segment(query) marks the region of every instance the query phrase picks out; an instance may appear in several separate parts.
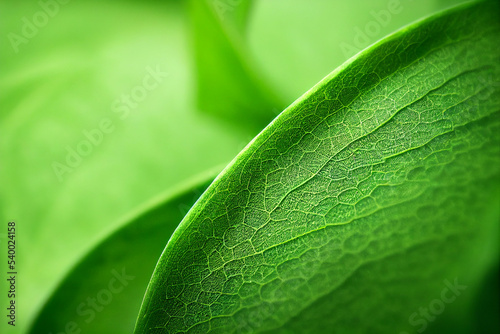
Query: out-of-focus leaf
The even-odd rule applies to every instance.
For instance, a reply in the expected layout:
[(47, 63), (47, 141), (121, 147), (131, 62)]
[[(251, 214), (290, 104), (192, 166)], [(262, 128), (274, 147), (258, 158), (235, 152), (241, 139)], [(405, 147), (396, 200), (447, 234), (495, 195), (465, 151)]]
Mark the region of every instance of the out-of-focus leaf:
[[(196, 110), (193, 90), (194, 71), (189, 61), (188, 22), (183, 8), (175, 2), (130, 2), (72, 1), (60, 7), (26, 44), (17, 45), (18, 54), (7, 38), (0, 39), (0, 57), (2, 76), (0, 80), (1, 123), (0, 128), (0, 189), (2, 221), (17, 220), (19, 244), (17, 251), (19, 278), (18, 309), (19, 321), (15, 329), (22, 332), (37, 309), (72, 265), (101, 239), (121, 223), (119, 218), (149, 199), (200, 172), (230, 160), (249, 139), (238, 131), (216, 121)], [(23, 16), (29, 21), (42, 10), (38, 2), (2, 2), (1, 30), (7, 33), (23, 34)], [(102, 132), (103, 120), (111, 129), (107, 134)], [(127, 103), (123, 94), (137, 96)], [(78, 159), (73, 152), (79, 150), (84, 153)], [(2, 321), (0, 331), (10, 328)], [(3, 279), (0, 284), (3, 292), (6, 283)], [(156, 82), (151, 73), (156, 72)]]
[[(383, 40), (340, 67), (287, 109), (247, 146), (206, 191), (174, 232), (155, 270), (142, 306), (135, 333), (214, 332), (290, 332), (383, 333), (423, 330), (411, 315), (441, 297), (445, 287), (456, 299), (472, 300), (485, 275), (498, 260), (498, 241), (500, 162), (500, 50), (497, 42), (500, 38), (499, 3), (490, 2), (463, 6), (405, 28)], [(472, 319), (466, 316), (456, 320), (469, 327)]]
[(132, 333), (145, 289), (165, 244), (188, 210), (215, 177), (214, 173), (207, 173), (179, 189), (157, 199), (153, 204), (139, 210), (137, 216), (126, 220), (121, 228), (105, 239), (82, 259), (64, 280), (45, 305), (31, 329), (31, 333), (55, 333), (66, 332), (68, 326), (72, 326), (84, 333)]
[(236, 28), (236, 24), (228, 22), (228, 16), (233, 15), (237, 12), (244, 12), (239, 16), (247, 15), (248, 3), (236, 1), (225, 1), (191, 0), (190, 4), (195, 50), (194, 54), (197, 71), (197, 81), (198, 103), (200, 109), (228, 120), (242, 128), (248, 128), (254, 135), (270, 122), (285, 105), (277, 97), (273, 90), (263, 80), (257, 68), (249, 56), (242, 38), (241, 31)]
[(253, 6), (254, 0), (216, 0), (207, 2), (207, 5), (211, 6), (217, 15), (222, 24), (230, 27), (234, 27), (237, 33), (244, 34), (246, 31)]

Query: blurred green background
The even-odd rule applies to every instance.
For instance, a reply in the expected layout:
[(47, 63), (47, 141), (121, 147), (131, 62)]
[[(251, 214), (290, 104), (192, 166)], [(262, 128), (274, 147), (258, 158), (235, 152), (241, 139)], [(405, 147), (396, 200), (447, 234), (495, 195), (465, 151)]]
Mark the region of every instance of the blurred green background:
[[(462, 1), (424, 0), (401, 0), (389, 17), (379, 17), (395, 3), (389, 0), (337, 1), (240, 1), (234, 0), (200, 1), (147, 1), (117, 0), (59, 1), (1, 1), (0, 84), (0, 157), (1, 243), (5, 250), (7, 221), (17, 222), (18, 315), (16, 329), (7, 326), (5, 318), (0, 325), (1, 333), (24, 333), (46, 300), (77, 261), (126, 221), (125, 217), (151, 199), (194, 178), (208, 170), (220, 170), (277, 114), (352, 55), (402, 26)], [(6, 301), (6, 280), (2, 279), (2, 309)], [(6, 264), (2, 264), (2, 278), (6, 270)]]

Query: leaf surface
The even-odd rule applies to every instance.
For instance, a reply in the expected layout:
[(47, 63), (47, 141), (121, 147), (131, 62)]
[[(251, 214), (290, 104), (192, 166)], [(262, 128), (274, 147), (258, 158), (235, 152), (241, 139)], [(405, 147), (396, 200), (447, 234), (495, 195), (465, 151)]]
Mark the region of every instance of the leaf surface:
[(500, 49), (499, 5), (492, 1), (458, 7), (400, 30), (341, 66), (288, 108), (242, 151), (208, 189), (184, 219), (170, 240), (155, 270), (142, 306), (135, 333), (196, 332), (292, 332), (383, 333), (415, 329), (408, 319), (420, 307), (433, 301), (446, 286), (455, 282), (470, 287), (470, 294), (463, 293), (462, 301), (471, 300), (481, 281), (498, 259), (499, 182), (500, 172)]

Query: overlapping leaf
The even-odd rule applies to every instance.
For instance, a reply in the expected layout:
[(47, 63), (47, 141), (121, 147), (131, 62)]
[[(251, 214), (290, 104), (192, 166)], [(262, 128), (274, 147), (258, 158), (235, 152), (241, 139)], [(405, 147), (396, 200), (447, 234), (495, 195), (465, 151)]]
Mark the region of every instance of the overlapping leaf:
[[(275, 93), (263, 79), (258, 68), (254, 63), (244, 43), (244, 23), (249, 15), (250, 1), (235, 1), (229, 2), (219, 1), (195, 0), (189, 2), (190, 7), (194, 44), (194, 55), (197, 72), (197, 97), (199, 108), (209, 113), (233, 122), (241, 129), (249, 129), (257, 133), (274, 118), (284, 105), (277, 97)], [(243, 117), (246, 122), (240, 122)]]
[[(500, 163), (500, 65), (498, 4), (489, 2), (460, 7), (399, 31), (339, 68), (286, 110), (257, 137), (213, 183), (185, 218), (166, 247), (150, 283), (136, 327), (136, 333), (195, 332), (317, 332), (358, 333), (415, 330), (408, 318), (421, 306), (432, 301), (449, 282), (475, 287), (498, 258), (497, 240)], [(470, 326), (470, 318), (457, 319)], [(464, 294), (463, 302), (473, 298)]]
[(67, 327), (87, 333), (132, 333), (145, 290), (155, 265), (165, 244), (185, 214), (213, 179), (213, 171), (184, 186), (179, 190), (161, 197), (146, 208), (140, 208), (138, 216), (129, 220), (118, 230), (104, 240), (94, 249), (71, 271), (45, 305), (31, 328), (31, 333), (57, 333), (67, 331)]

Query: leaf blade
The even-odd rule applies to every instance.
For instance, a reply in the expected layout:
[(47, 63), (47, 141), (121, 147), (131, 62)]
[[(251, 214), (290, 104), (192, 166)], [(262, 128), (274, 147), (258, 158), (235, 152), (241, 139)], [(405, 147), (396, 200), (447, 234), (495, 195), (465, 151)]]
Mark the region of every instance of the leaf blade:
[[(428, 302), (446, 278), (452, 279), (458, 275), (469, 284), (479, 280), (499, 256), (481, 248), (482, 243), (495, 250), (492, 233), (498, 221), (499, 211), (492, 205), (498, 198), (499, 171), (498, 167), (500, 91), (498, 84), (500, 52), (493, 42), (499, 38), (498, 5), (490, 2), (463, 6), (401, 30), (385, 39), (335, 71), (286, 110), (251, 143), (216, 180), (179, 226), (158, 264), (143, 305), (135, 333), (143, 333), (154, 328), (162, 328), (166, 331), (223, 331), (292, 329), (305, 331), (335, 325), (338, 332), (365, 332), (373, 327), (380, 333), (408, 327), (408, 316), (423, 303)], [(399, 298), (394, 307), (366, 302), (362, 294), (352, 301), (356, 291), (374, 281)], [(340, 308), (333, 303), (320, 302), (321, 307), (307, 308), (326, 294), (354, 307), (336, 317), (326, 315)], [(384, 282), (384, 271), (395, 275), (406, 284), (418, 279), (418, 288), (406, 295), (401, 285)], [(189, 295), (211, 295), (209, 302), (201, 302)], [(222, 265), (210, 266), (210, 257), (222, 258)], [(457, 258), (474, 270), (464, 271)], [(446, 239), (454, 240), (454, 247), (447, 247)], [(347, 281), (350, 289), (338, 289)], [(303, 311), (310, 311), (307, 316), (297, 317)], [(370, 271), (380, 275), (371, 278)], [(359, 274), (360, 264), (366, 265)]]

